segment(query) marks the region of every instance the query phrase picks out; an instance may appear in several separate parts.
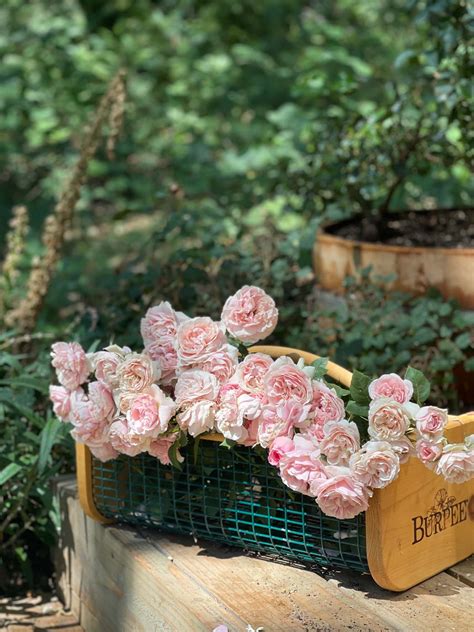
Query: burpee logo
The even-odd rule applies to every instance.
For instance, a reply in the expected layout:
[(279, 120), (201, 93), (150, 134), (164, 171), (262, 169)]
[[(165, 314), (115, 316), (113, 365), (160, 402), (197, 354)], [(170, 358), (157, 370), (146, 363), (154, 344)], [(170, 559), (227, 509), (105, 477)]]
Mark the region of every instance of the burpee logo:
[(412, 518), (413, 530), (413, 545), (421, 542), (424, 538), (428, 538), (467, 520), (470, 515), (469, 499), (464, 499), (459, 501), (453, 496), (448, 496), (446, 489), (440, 489), (435, 496), (435, 503), (428, 511), (426, 516), (420, 515)]

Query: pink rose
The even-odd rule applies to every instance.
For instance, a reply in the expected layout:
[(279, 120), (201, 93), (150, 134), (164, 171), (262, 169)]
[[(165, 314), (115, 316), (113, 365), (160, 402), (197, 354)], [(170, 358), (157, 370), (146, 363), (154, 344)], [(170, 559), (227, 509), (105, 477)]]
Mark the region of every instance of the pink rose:
[(158, 362), (162, 372), (160, 380), (162, 384), (167, 385), (172, 384), (176, 377), (176, 371), (178, 363), (178, 358), (176, 349), (177, 341), (177, 330), (180, 324), (189, 319), (186, 315), (180, 312), (175, 312), (168, 302), (163, 302), (158, 305), (151, 308), (147, 311), (145, 316), (141, 321), (140, 329), (146, 350), (152, 359)]
[(145, 348), (149, 348), (153, 349), (155, 345), (159, 345), (166, 341), (174, 340), (176, 336), (178, 327), (180, 323), (188, 319), (186, 315), (176, 312), (168, 302), (162, 302), (148, 309), (144, 318), (141, 319), (140, 326), (140, 331), (144, 342)]
[(281, 404), (276, 407), (276, 411), (279, 418), (287, 424), (295, 428), (305, 428), (308, 424), (308, 420), (310, 408), (309, 404), (304, 405), (297, 401), (291, 399), (282, 402)]
[(265, 448), (269, 446), (277, 437), (282, 436), (293, 437), (294, 433), (294, 428), (290, 422), (279, 417), (276, 406), (271, 405), (264, 405), (258, 420), (258, 441), (259, 445)]
[(397, 454), (399, 458), (400, 465), (407, 463), (411, 457), (415, 456), (415, 449), (412, 443), (408, 437), (404, 436), (396, 440), (392, 440), (389, 442), (392, 448)]
[(448, 421), (448, 415), (446, 410), (433, 406), (427, 406), (420, 408), (415, 417), (417, 431), (420, 437), (429, 440), (434, 440), (442, 437)]
[(207, 400), (199, 400), (192, 404), (188, 405), (178, 413), (177, 418), (178, 423), (181, 429), (188, 432), (191, 436), (195, 437), (203, 433), (214, 429), (216, 408), (216, 402)]
[(70, 403), (71, 392), (62, 386), (50, 385), (49, 388), (49, 397), (53, 405), (53, 410), (58, 418), (65, 422), (69, 421), (69, 415), (71, 408), (71, 401)]
[(107, 386), (112, 389), (118, 386), (117, 368), (127, 354), (131, 353), (131, 350), (127, 347), (122, 348), (116, 345), (112, 345), (99, 352), (91, 353), (88, 357), (95, 375), (96, 379), (102, 382)]
[(94, 382), (90, 384), (89, 396), (81, 389), (77, 389), (71, 395), (71, 407), (69, 419), (74, 427), (70, 434), (79, 442), (87, 444), (90, 447), (99, 447), (108, 441), (108, 432), (110, 424), (110, 419), (115, 409), (110, 393), (102, 383), (98, 382)]
[(94, 457), (103, 462), (107, 462), (108, 461), (116, 458), (119, 454), (112, 446), (109, 442), (104, 442), (103, 444), (96, 446), (89, 446), (89, 448), (92, 453)]
[(209, 372), (198, 369), (191, 369), (183, 372), (178, 379), (175, 388), (175, 399), (177, 406), (181, 407), (186, 406), (201, 400), (215, 401), (219, 393), (219, 384), (217, 378)]
[(137, 434), (155, 438), (167, 430), (169, 422), (175, 411), (175, 405), (172, 399), (166, 396), (164, 392), (157, 386), (153, 385), (153, 390), (151, 394), (144, 393), (138, 394), (132, 403), (127, 413), (127, 420), (130, 431)]
[(157, 346), (153, 347), (155, 348), (147, 347), (146, 349), (152, 359), (157, 362), (161, 370), (160, 383), (166, 386), (172, 385), (176, 381), (178, 362), (178, 356), (174, 344), (171, 342), (164, 342)]
[(236, 339), (246, 344), (252, 344), (269, 336), (275, 329), (278, 319), (278, 312), (274, 300), (261, 289), (254, 286), (244, 286), (232, 296), (228, 298), (223, 308), (221, 318), (228, 332)]
[(247, 432), (247, 437), (244, 441), (243, 439), (238, 442), (241, 444), (250, 447), (254, 447), (257, 443), (258, 430), (259, 422), (257, 418), (256, 420), (246, 421), (244, 424), (246, 428)]
[(234, 384), (227, 384), (222, 387), (219, 394), (218, 407), (216, 413), (216, 425), (218, 430), (227, 438), (242, 443), (246, 442), (248, 435), (245, 421), (257, 419), (261, 412), (261, 405), (259, 400), (242, 391), (238, 385)]
[(460, 445), (453, 444), (452, 446), (446, 446), (441, 457), (437, 463), (436, 473), (444, 477), (446, 481), (459, 484), (463, 483), (474, 477), (474, 449), (464, 447)]
[(308, 431), (319, 440), (323, 440), (324, 434), (323, 429), (326, 423), (331, 422), (337, 422), (343, 420), (345, 415), (345, 409), (343, 400), (338, 397), (334, 389), (319, 381), (313, 381), (312, 386), (312, 397), (310, 410), (310, 414), (312, 418)]
[(360, 448), (360, 436), (356, 423), (345, 420), (337, 422), (328, 422), (324, 427), (324, 437), (320, 444), (321, 453), (325, 455), (330, 465), (347, 465), (351, 456)]
[(425, 465), (431, 469), (435, 469), (436, 465), (434, 462), (438, 460), (441, 456), (443, 452), (443, 443), (439, 442), (431, 441), (427, 439), (419, 439), (416, 443), (415, 447), (417, 456)]
[(73, 391), (86, 381), (90, 372), (90, 366), (85, 352), (81, 346), (77, 343), (56, 342), (52, 345), (51, 349), (52, 365), (56, 370), (57, 377), (60, 384), (69, 390)]
[(382, 440), (397, 440), (404, 436), (410, 425), (410, 418), (408, 413), (404, 406), (393, 400), (382, 398), (371, 401), (368, 417), (369, 425), (368, 431), (370, 436), (375, 439)]
[(268, 371), (275, 361), (268, 355), (260, 353), (251, 353), (245, 357), (243, 361), (238, 366), (233, 379), (244, 391), (255, 394), (262, 392), (264, 379)]
[(193, 367), (211, 373), (216, 377), (220, 384), (224, 384), (234, 375), (238, 362), (238, 350), (231, 345), (227, 345), (226, 347), (209, 355), (205, 361)]
[(316, 501), (321, 510), (325, 515), (337, 518), (341, 520), (349, 519), (353, 518), (362, 512), (368, 510), (368, 500), (372, 493), (367, 487), (353, 476), (348, 468), (342, 467), (327, 467), (328, 479), (319, 485)]
[(109, 435), (111, 446), (118, 452), (133, 457), (145, 451), (147, 451), (150, 443), (150, 438), (142, 434), (138, 434), (131, 431), (125, 418), (120, 417), (111, 424), (109, 431)]
[(120, 390), (127, 391), (140, 392), (151, 386), (154, 382), (158, 380), (160, 376), (160, 369), (157, 364), (147, 354), (129, 353), (117, 367), (117, 373)]
[(283, 455), (293, 450), (294, 448), (294, 444), (293, 440), (288, 437), (281, 436), (275, 439), (269, 447), (268, 460), (271, 465), (278, 466)]
[(273, 364), (265, 375), (263, 389), (269, 403), (275, 405), (279, 405), (286, 400), (293, 400), (303, 404), (309, 403), (312, 397), (312, 386), (311, 381), (306, 372), (300, 368), (288, 357), (279, 357)]
[(177, 333), (177, 342), (178, 360), (179, 366), (183, 367), (195, 365), (204, 362), (212, 354), (223, 349), (227, 344), (224, 330), (221, 324), (213, 321), (207, 317), (200, 317), (187, 320), (179, 326)]
[[(171, 447), (176, 441), (178, 437), (177, 432), (169, 435), (158, 438), (151, 441), (148, 447), (148, 453), (152, 456), (156, 457), (162, 465), (167, 465), (172, 464), (169, 455), (169, 451)], [(177, 450), (176, 455), (178, 462), (184, 462), (184, 457)]]
[(325, 475), (325, 467), (321, 462), (319, 456), (319, 451), (315, 445), (309, 440), (299, 435), (294, 436), (294, 445), (293, 449), (282, 456), (279, 462), (280, 475), (286, 486), (293, 490), (306, 495), (312, 495), (311, 486), (316, 481), (320, 481)]
[(413, 385), (411, 381), (402, 378), (393, 372), (389, 374), (385, 374), (371, 382), (369, 386), (369, 395), (372, 400), (383, 398), (386, 399), (392, 399), (401, 404), (409, 402), (413, 394)]
[(373, 488), (384, 488), (397, 478), (400, 470), (400, 461), (398, 455), (393, 448), (388, 442), (370, 441), (364, 445), (362, 449), (352, 455), (350, 459), (350, 468), (355, 478), (367, 486)]

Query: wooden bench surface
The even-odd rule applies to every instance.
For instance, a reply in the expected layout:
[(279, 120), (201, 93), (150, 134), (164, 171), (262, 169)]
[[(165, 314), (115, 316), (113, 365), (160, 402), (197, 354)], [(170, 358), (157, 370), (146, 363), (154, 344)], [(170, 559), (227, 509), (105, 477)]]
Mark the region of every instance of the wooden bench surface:
[(85, 632), (148, 632), (169, 631), (211, 632), (219, 624), (226, 624), (231, 632), (244, 632), (250, 624), (254, 630), (261, 626), (265, 632), (284, 632), (383, 630), (418, 631), (436, 630), (461, 632), (472, 629), (472, 610), (474, 603), (474, 558), (469, 559), (403, 593), (391, 593), (378, 588), (369, 576), (347, 571), (329, 571), (323, 574), (271, 561), (231, 548), (202, 541), (195, 544), (191, 538), (170, 536), (142, 529), (101, 525), (84, 516), (78, 501), (75, 482), (64, 478), (55, 485), (60, 502), (62, 522), (60, 543), (56, 555), (58, 581), (65, 603), (78, 616)]

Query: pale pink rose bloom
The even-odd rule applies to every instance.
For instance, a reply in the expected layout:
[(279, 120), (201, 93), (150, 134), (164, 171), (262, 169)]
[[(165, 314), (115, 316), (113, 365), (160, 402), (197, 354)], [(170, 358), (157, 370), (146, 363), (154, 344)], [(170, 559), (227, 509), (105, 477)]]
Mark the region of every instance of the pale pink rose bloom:
[(103, 383), (95, 380), (88, 385), (88, 396), (94, 408), (94, 414), (98, 417), (110, 420), (115, 414), (116, 408), (111, 390)]
[(226, 347), (209, 355), (206, 360), (193, 367), (206, 371), (214, 375), (221, 385), (227, 382), (234, 375), (238, 362), (238, 351), (233, 345), (227, 345)]
[(264, 392), (269, 403), (275, 405), (279, 405), (286, 400), (293, 400), (303, 404), (308, 404), (312, 397), (312, 386), (311, 381), (307, 374), (300, 368), (288, 357), (279, 357), (273, 364), (265, 375), (263, 387)]
[(178, 362), (179, 366), (183, 367), (195, 365), (204, 362), (212, 354), (227, 347), (227, 342), (224, 329), (221, 323), (214, 322), (208, 317), (199, 317), (187, 320), (178, 327), (177, 336), (177, 342)]
[(243, 361), (238, 366), (232, 381), (235, 381), (244, 391), (255, 394), (262, 392), (264, 380), (266, 374), (274, 362), (270, 356), (262, 353), (251, 353), (245, 357)]
[(297, 401), (292, 399), (290, 400), (286, 400), (276, 407), (276, 411), (279, 418), (285, 422), (296, 428), (303, 429), (307, 427), (309, 423), (309, 419), (310, 405), (308, 404), (304, 405)]
[(404, 406), (393, 400), (381, 398), (371, 402), (369, 409), (368, 419), (369, 423), (368, 431), (370, 436), (374, 439), (383, 440), (397, 440), (404, 436), (410, 425), (410, 418), (409, 414)]
[(248, 433), (245, 422), (251, 420), (257, 419), (261, 413), (261, 404), (258, 398), (252, 396), (247, 393), (241, 391), (240, 387), (235, 384), (227, 384), (222, 387), (219, 394), (218, 407), (216, 413), (216, 425), (218, 430), (227, 438), (242, 443), (246, 442), (248, 438)]
[(345, 415), (344, 402), (336, 393), (336, 391), (320, 381), (314, 380), (312, 386), (311, 413), (314, 420), (312, 425), (319, 427), (313, 431), (313, 434), (321, 436), (324, 425), (331, 421), (342, 421)]
[(178, 325), (178, 317), (175, 311), (172, 307), (169, 302), (162, 302), (148, 309), (144, 318), (141, 319), (140, 326), (140, 330), (144, 343), (145, 347), (153, 347), (155, 343), (161, 344), (164, 341), (172, 340), (176, 337)]
[(174, 401), (163, 392), (157, 385), (153, 385), (151, 393), (138, 394), (132, 403), (127, 413), (127, 420), (129, 428), (133, 433), (145, 435), (151, 438), (155, 438), (167, 430), (169, 422), (175, 411), (176, 407)]
[(328, 478), (319, 485), (316, 501), (321, 510), (325, 515), (337, 518), (341, 520), (349, 519), (353, 518), (362, 512), (368, 510), (368, 501), (372, 493), (367, 487), (353, 476), (349, 468), (341, 467), (327, 467)]
[(119, 454), (112, 446), (109, 442), (105, 442), (101, 445), (97, 446), (89, 446), (89, 448), (95, 458), (99, 459), (100, 461), (105, 462), (116, 458)]
[(255, 286), (243, 286), (239, 291), (227, 299), (222, 311), (221, 318), (228, 332), (236, 339), (246, 344), (252, 344), (269, 336), (274, 330), (278, 321), (278, 311), (272, 298), (261, 289)]
[(127, 354), (131, 353), (131, 350), (127, 347), (122, 348), (116, 345), (111, 345), (103, 350), (88, 355), (88, 357), (95, 375), (96, 379), (102, 382), (112, 389), (116, 388), (119, 382), (117, 372), (118, 365), (120, 364)]
[(68, 422), (71, 408), (71, 403), (70, 398), (72, 393), (63, 386), (51, 385), (49, 387), (49, 398), (53, 405), (53, 410), (56, 416), (64, 422)]
[(145, 316), (141, 321), (141, 334), (144, 341), (145, 349), (153, 360), (157, 361), (161, 369), (161, 375), (160, 382), (165, 385), (173, 384), (176, 378), (176, 371), (178, 364), (178, 358), (176, 349), (177, 341), (177, 330), (180, 324), (189, 319), (186, 315), (180, 312), (175, 312), (168, 302), (163, 302), (158, 305), (153, 307), (148, 310)]
[(198, 369), (190, 369), (183, 372), (178, 379), (175, 388), (175, 400), (178, 407), (186, 406), (201, 400), (214, 401), (217, 399), (219, 392), (219, 383), (216, 377), (209, 372)]
[(420, 408), (415, 417), (417, 431), (420, 437), (429, 440), (435, 440), (442, 437), (448, 421), (448, 414), (446, 410), (433, 406), (425, 406)]
[(322, 478), (325, 474), (325, 469), (320, 460), (320, 453), (316, 446), (309, 440), (300, 435), (295, 435), (293, 449), (282, 456), (279, 463), (280, 475), (286, 486), (293, 490), (307, 495), (311, 495), (311, 486), (314, 481)]
[(287, 436), (292, 438), (294, 434), (294, 427), (290, 421), (284, 420), (279, 417), (276, 407), (272, 405), (264, 405), (261, 414), (258, 419), (258, 442), (262, 447), (267, 448), (278, 436)]
[(417, 456), (425, 465), (431, 469), (436, 469), (436, 461), (440, 458), (443, 452), (443, 444), (442, 442), (425, 439), (419, 439), (416, 443), (415, 447)]
[[(108, 432), (110, 425), (110, 412), (114, 411), (113, 402), (107, 401), (106, 396), (102, 397), (99, 391), (94, 387), (88, 396), (82, 389), (76, 389), (71, 395), (71, 407), (69, 419), (74, 427), (71, 433), (75, 440), (81, 443), (85, 443), (90, 447), (99, 447), (108, 441)], [(95, 382), (90, 385), (98, 384), (105, 389), (106, 387), (99, 382)]]
[(150, 438), (144, 435), (131, 432), (126, 419), (122, 417), (120, 417), (111, 424), (109, 431), (109, 435), (111, 446), (118, 452), (133, 457), (145, 451), (147, 451), (150, 443)]
[(413, 383), (409, 380), (403, 379), (395, 373), (388, 374), (385, 374), (371, 382), (369, 386), (369, 395), (372, 400), (383, 398), (388, 399), (392, 399), (401, 404), (409, 402), (413, 394)]
[(293, 440), (288, 437), (281, 436), (275, 439), (269, 447), (268, 460), (271, 465), (278, 466), (283, 455), (293, 450), (294, 448), (294, 444)]
[(177, 420), (181, 429), (188, 432), (191, 436), (195, 437), (203, 433), (214, 429), (215, 421), (216, 405), (216, 401), (200, 400), (192, 404), (187, 406), (177, 414)]
[(129, 353), (117, 367), (117, 374), (119, 382), (119, 387), (121, 391), (128, 391), (139, 392), (143, 391), (152, 385), (155, 381), (159, 380), (161, 372), (158, 364), (154, 361), (145, 353)]
[(76, 342), (71, 343), (61, 342), (57, 342), (52, 345), (51, 350), (52, 365), (56, 370), (57, 377), (60, 384), (69, 390), (73, 391), (86, 381), (90, 372), (90, 365), (85, 352), (81, 346)]
[(259, 421), (260, 420), (256, 419), (251, 421), (246, 421), (244, 425), (245, 425), (247, 432), (247, 438), (238, 442), (241, 444), (250, 447), (254, 447), (258, 442), (257, 437), (258, 439), (258, 433)]
[(345, 420), (337, 422), (328, 422), (324, 427), (324, 437), (319, 446), (322, 454), (326, 455), (327, 461), (330, 465), (347, 465), (352, 454), (360, 449), (360, 436), (356, 423)]
[(415, 456), (416, 452), (413, 444), (408, 437), (404, 436), (396, 440), (389, 441), (392, 448), (397, 454), (399, 458), (400, 465), (407, 463), (411, 457)]
[[(162, 465), (168, 465), (172, 463), (169, 457), (169, 450), (178, 438), (178, 434), (175, 433), (167, 436), (160, 437), (151, 441), (148, 447), (148, 453), (152, 456), (156, 457)], [(177, 450), (176, 455), (178, 462), (184, 462), (184, 457)]]
[(465, 447), (461, 445), (445, 446), (444, 452), (437, 463), (436, 473), (444, 477), (446, 481), (459, 484), (463, 483), (474, 477), (474, 449)]
[(150, 347), (146, 347), (146, 349), (152, 359), (157, 362), (161, 370), (160, 383), (165, 386), (173, 385), (177, 378), (178, 358), (177, 352), (175, 347), (175, 343), (168, 341), (155, 346), (153, 349)]
[(369, 441), (359, 451), (352, 455), (349, 462), (351, 471), (355, 477), (365, 485), (372, 488), (384, 488), (397, 478), (400, 470), (400, 461), (398, 455), (393, 448), (388, 442), (378, 441)]

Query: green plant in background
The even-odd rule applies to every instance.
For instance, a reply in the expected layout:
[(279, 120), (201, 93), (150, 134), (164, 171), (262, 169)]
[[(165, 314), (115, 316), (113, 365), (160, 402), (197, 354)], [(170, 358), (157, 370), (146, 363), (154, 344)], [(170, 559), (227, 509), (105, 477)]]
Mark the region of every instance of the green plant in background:
[(290, 332), (288, 340), (332, 357), (343, 366), (355, 368), (370, 375), (376, 375), (388, 371), (401, 372), (409, 364), (422, 371), (427, 375), (432, 387), (430, 401), (449, 408), (454, 414), (472, 406), (472, 378), (474, 371), (474, 315), (460, 310), (455, 301), (445, 301), (436, 290), (429, 290), (424, 296), (414, 297), (402, 292), (391, 292), (381, 285), (369, 281), (369, 268), (361, 272), (359, 278), (349, 277), (346, 281), (348, 292), (346, 299), (332, 300), (332, 306), (318, 293), (310, 295), (302, 314), (305, 322), (301, 329)]
[(2, 593), (21, 587), (24, 581), (47, 588), (51, 564), (48, 551), (54, 542), (59, 516), (51, 485), (51, 477), (62, 471), (66, 462), (70, 461), (69, 455), (72, 445), (63, 424), (52, 416), (48, 410), (46, 396), (49, 379), (48, 355), (43, 354), (36, 359), (19, 354), (11, 353), (9, 336), (5, 334), (0, 337), (0, 425), (2, 436), (0, 447), (0, 589)]

